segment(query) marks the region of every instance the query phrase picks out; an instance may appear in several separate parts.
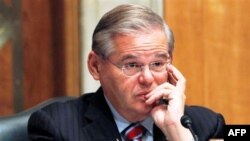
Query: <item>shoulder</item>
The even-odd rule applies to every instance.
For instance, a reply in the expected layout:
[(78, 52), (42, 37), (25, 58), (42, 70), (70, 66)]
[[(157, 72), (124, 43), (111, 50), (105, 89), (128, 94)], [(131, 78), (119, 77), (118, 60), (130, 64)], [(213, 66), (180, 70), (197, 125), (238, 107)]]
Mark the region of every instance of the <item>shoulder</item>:
[(44, 107), (36, 112), (34, 113), (44, 112), (48, 114), (48, 115), (59, 116), (66, 114), (75, 114), (79, 112), (82, 112), (87, 108), (91, 101), (91, 98), (93, 94), (89, 93), (90, 94), (85, 94), (79, 97), (75, 98), (72, 99), (67, 101), (61, 102), (54, 102)]
[(214, 111), (213, 110), (206, 107), (198, 106), (186, 106), (185, 109), (185, 114), (189, 116), (193, 121), (193, 122), (197, 122), (202, 124), (206, 124), (206, 125), (211, 123), (212, 124), (216, 124), (218, 122), (224, 122), (224, 118), (221, 114)]
[(92, 94), (85, 94), (77, 98), (75, 98), (71, 100), (69, 100), (65, 102), (55, 102), (46, 106), (43, 108), (34, 112), (30, 117), (28, 123), (28, 128), (29, 136), (32, 138), (38, 138), (38, 137), (45, 140), (45, 138), (52, 137), (52, 135), (55, 140), (62, 140), (61, 138), (61, 134), (68, 135), (73, 135), (72, 131), (78, 131), (81, 127), (84, 121), (81, 114), (82, 114), (87, 111), (87, 109), (89, 106), (91, 102)]
[(211, 109), (207, 108), (208, 107), (198, 106), (185, 106), (185, 114), (189, 115), (190, 116), (198, 117), (202, 116), (200, 117), (205, 116), (215, 116), (219, 113), (217, 113)]
[[(54, 130), (57, 128), (55, 127), (63, 128), (66, 126), (73, 126), (77, 127), (77, 125), (72, 125), (72, 122), (75, 121), (81, 122), (83, 120), (78, 120), (81, 118), (81, 114), (82, 114), (86, 111), (89, 106), (91, 102), (91, 98), (93, 94), (85, 94), (77, 98), (74, 98), (70, 100), (63, 102), (54, 102), (38, 110), (31, 114), (31, 115), (28, 122), (28, 128), (31, 133), (37, 129), (46, 131), (47, 130)], [(54, 132), (56, 131), (52, 131), (50, 132)]]
[(224, 116), (223, 118), (222, 114), (216, 112), (206, 107), (198, 106), (186, 106), (185, 109), (185, 114), (189, 116), (190, 117), (192, 121), (192, 125), (194, 129), (197, 133), (200, 138), (212, 138), (216, 137), (219, 138), (223, 136), (223, 130), (225, 123)]
[(72, 117), (73, 119), (77, 119), (80, 118), (81, 115), (80, 114), (84, 113), (88, 108), (91, 102), (91, 98), (93, 94), (88, 93), (90, 94), (85, 94), (79, 97), (71, 99), (63, 102), (59, 101), (60, 102), (54, 102), (38, 110), (31, 114), (31, 116), (29, 120), (29, 123), (33, 122), (35, 123), (38, 121), (43, 121), (47, 122), (48, 121), (52, 121), (56, 124), (60, 124), (62, 120), (65, 121), (71, 121)]

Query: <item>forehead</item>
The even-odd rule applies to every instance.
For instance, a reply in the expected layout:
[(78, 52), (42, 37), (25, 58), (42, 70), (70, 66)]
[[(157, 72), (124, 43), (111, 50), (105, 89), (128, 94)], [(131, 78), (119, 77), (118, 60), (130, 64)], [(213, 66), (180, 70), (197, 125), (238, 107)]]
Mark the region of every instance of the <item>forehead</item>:
[(125, 56), (130, 57), (134, 57), (138, 55), (143, 55), (147, 56), (151, 55), (152, 57), (152, 54), (156, 56), (162, 56), (162, 54), (167, 54), (168, 52), (168, 41), (166, 35), (160, 30), (153, 30), (155, 31), (144, 33), (146, 32), (139, 32), (135, 34), (121, 35), (116, 35), (114, 38), (114, 54), (121, 56), (120, 57)]

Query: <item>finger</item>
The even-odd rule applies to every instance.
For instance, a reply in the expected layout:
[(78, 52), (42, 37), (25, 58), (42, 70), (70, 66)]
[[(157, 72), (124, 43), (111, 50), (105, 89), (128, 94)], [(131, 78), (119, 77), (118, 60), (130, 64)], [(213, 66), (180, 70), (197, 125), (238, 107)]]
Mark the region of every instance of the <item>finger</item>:
[[(168, 89), (159, 88), (153, 91), (147, 95), (146, 96), (146, 101), (144, 101), (148, 104), (158, 103), (160, 100), (164, 98), (165, 99), (168, 101), (170, 98), (169, 99), (169, 94), (171, 93), (173, 88), (171, 89), (168, 88)], [(171, 87), (175, 87), (173, 86), (168, 86)], [(168, 85), (170, 85), (169, 83)]]
[(144, 97), (147, 99), (156, 93), (158, 93), (156, 92), (164, 89), (167, 90), (168, 89), (172, 90), (175, 89), (175, 86), (171, 85), (173, 84), (168, 83), (164, 83), (160, 85), (153, 90)]
[(173, 85), (176, 86), (178, 80), (177, 79), (173, 74), (172, 72), (168, 72), (168, 82)]
[(177, 68), (172, 65), (170, 65), (169, 64), (168, 69), (171, 74), (173, 74), (172, 78), (176, 78), (177, 82), (176, 81), (176, 86), (182, 88), (180, 89), (185, 90), (185, 88), (186, 80), (182, 74)]
[(161, 98), (162, 100), (164, 96), (164, 100), (169, 101), (170, 100), (169, 95), (171, 92), (171, 90), (162, 90), (160, 91), (159, 91), (147, 99), (146, 100), (145, 102), (150, 105), (154, 103), (158, 103), (157, 104), (161, 101)]

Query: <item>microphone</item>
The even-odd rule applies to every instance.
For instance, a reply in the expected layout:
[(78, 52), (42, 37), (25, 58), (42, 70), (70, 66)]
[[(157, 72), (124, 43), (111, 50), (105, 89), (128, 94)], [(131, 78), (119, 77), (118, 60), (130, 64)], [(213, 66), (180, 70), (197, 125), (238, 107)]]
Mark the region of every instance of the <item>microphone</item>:
[(186, 115), (183, 115), (181, 118), (181, 123), (185, 128), (189, 129), (194, 139), (194, 141), (198, 141), (198, 137), (195, 133), (192, 127), (192, 122), (190, 117)]

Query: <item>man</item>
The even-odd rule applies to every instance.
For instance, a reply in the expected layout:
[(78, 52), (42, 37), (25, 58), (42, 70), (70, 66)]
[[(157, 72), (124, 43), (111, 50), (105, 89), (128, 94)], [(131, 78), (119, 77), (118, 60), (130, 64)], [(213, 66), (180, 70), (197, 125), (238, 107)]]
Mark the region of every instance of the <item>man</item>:
[[(89, 54), (88, 61), (88, 68), (94, 79), (99, 80), (101, 84), (101, 88), (97, 92), (90, 94), (86, 94), (76, 99), (66, 102), (53, 104), (40, 110), (32, 115), (29, 121), (28, 129), (30, 138), (34, 141), (128, 141), (132, 140), (155, 141), (193, 141), (198, 137), (200, 141), (204, 141), (213, 138), (222, 138), (224, 119), (221, 115), (203, 107), (195, 106), (185, 106), (185, 89), (186, 81), (180, 71), (171, 64), (172, 60), (174, 41), (172, 33), (161, 17), (148, 8), (143, 6), (126, 4), (118, 6), (104, 15), (99, 22), (94, 31), (93, 35), (92, 50)], [(181, 124), (181, 116), (187, 115), (192, 119), (193, 134)]]

